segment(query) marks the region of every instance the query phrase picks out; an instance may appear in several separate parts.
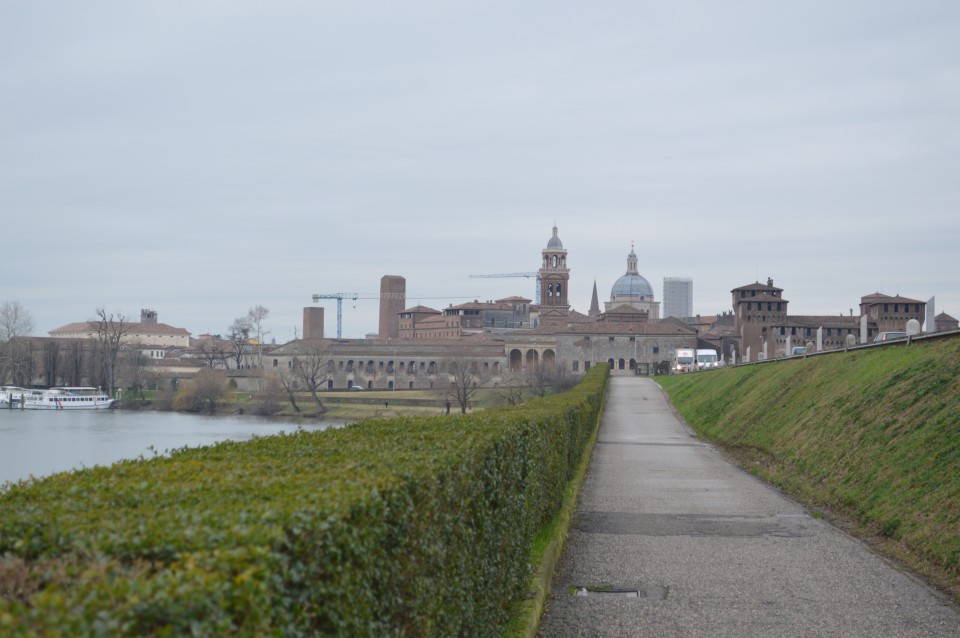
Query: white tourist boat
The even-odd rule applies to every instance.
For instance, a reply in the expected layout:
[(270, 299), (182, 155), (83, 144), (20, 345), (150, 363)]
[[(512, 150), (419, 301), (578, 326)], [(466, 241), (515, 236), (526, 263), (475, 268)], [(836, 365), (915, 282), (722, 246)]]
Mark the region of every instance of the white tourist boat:
[(37, 410), (85, 410), (108, 409), (114, 401), (99, 388), (91, 387), (58, 387), (46, 389), (5, 388), (0, 403), (1, 407)]
[(15, 386), (2, 386), (0, 389), (0, 408), (19, 407), (20, 402), (22, 397), (30, 391), (21, 387)]

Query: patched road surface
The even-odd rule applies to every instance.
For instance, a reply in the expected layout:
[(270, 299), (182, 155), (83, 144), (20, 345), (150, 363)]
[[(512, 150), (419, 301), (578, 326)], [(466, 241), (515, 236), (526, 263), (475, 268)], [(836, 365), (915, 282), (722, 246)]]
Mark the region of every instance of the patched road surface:
[(864, 545), (821, 520), (812, 518), (804, 508), (723, 459), (718, 452), (692, 435), (674, 415), (661, 389), (651, 379), (613, 376), (596, 447), (571, 531), (539, 630), (543, 637), (720, 636), (862, 636), (867, 637), (960, 636), (960, 611), (949, 599), (875, 555)]

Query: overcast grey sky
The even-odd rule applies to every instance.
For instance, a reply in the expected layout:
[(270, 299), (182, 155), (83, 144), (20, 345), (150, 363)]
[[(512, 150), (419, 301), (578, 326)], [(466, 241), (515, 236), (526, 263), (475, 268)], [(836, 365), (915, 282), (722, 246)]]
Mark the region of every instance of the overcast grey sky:
[[(38, 334), (92, 317), (97, 306), (138, 319), (140, 307), (158, 310), (160, 321), (197, 333), (222, 333), (254, 304), (270, 308), (267, 326), (279, 343), (292, 338), (314, 293), (354, 292), (376, 297), (382, 274), (403, 275), (410, 307), (533, 294), (533, 279), (469, 279), (469, 274), (535, 271), (555, 221), (568, 254), (573, 308), (586, 312), (594, 280), (605, 301), (635, 240), (640, 269), (660, 298), (665, 275), (694, 278), (694, 312), (707, 315), (730, 309), (730, 289), (772, 276), (796, 315), (846, 313), (874, 291), (937, 301), (937, 310), (960, 316), (960, 4), (954, 0), (759, 2), (372, 1), (56, 2), (0, 0), (0, 267), (0, 300), (19, 301), (33, 314)], [(364, 299), (344, 304), (344, 337), (377, 331), (377, 301)], [(328, 302), (327, 335), (335, 334), (335, 302)]]

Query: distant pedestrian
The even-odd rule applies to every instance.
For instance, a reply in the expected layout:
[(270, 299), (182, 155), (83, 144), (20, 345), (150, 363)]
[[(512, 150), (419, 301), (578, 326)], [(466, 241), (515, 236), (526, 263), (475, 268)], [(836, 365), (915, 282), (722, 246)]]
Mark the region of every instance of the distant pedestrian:
[(389, 402), (385, 401), (384, 402), (385, 409), (389, 408), (388, 407), (388, 403)]
[(446, 414), (448, 415), (450, 414), (451, 404), (449, 400), (447, 400), (446, 405)]

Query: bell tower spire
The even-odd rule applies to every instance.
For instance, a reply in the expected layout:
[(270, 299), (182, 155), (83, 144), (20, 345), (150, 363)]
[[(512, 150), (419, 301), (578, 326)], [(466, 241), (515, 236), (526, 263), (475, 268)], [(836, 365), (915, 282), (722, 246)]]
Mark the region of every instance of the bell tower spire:
[(538, 274), (541, 294), (540, 315), (542, 325), (559, 324), (565, 323), (569, 312), (568, 293), (569, 271), (566, 262), (567, 252), (558, 236), (558, 230), (555, 224), (552, 230), (552, 235), (542, 253), (542, 264)]

